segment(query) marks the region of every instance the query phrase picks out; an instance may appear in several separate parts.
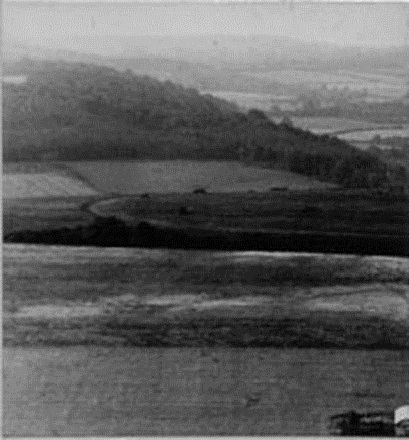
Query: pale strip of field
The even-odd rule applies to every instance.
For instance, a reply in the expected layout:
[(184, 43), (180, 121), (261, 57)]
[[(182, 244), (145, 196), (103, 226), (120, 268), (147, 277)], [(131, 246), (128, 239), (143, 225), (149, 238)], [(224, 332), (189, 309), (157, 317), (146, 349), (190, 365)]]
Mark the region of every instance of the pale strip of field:
[(324, 84), (331, 88), (342, 88), (347, 87), (351, 90), (361, 90), (366, 89), (370, 94), (387, 99), (399, 98), (406, 93), (406, 87), (405, 78), (397, 77), (393, 76), (380, 78), (376, 78), (372, 76), (358, 75), (349, 72), (343, 75), (305, 70), (291, 69), (293, 70), (283, 70), (263, 72), (243, 72), (243, 74), (254, 78), (268, 79), (286, 85), (302, 84), (316, 88), (320, 87)]
[(202, 187), (212, 192), (238, 192), (252, 190), (267, 190), (273, 187), (309, 188), (328, 187), (329, 185), (297, 174), (278, 170), (269, 170), (251, 166), (246, 166), (238, 162), (218, 161), (207, 162), (199, 161), (97, 161), (93, 162), (75, 162), (68, 165), (81, 174), (95, 187), (102, 191), (124, 194), (151, 193), (167, 193), (190, 192), (197, 188)]
[(73, 177), (67, 175), (55, 173), (10, 173), (3, 175), (3, 197), (7, 199), (16, 199), (33, 198), (52, 197), (91, 196), (99, 193), (82, 181)]
[(6, 83), (17, 84), (22, 84), (26, 82), (27, 80), (27, 76), (21, 75), (19, 76), (6, 76), (2, 77), (2, 82)]
[(394, 69), (379, 69), (378, 73), (372, 72), (354, 71), (350, 71), (341, 69), (336, 72), (340, 75), (346, 75), (353, 78), (358, 78), (376, 82), (383, 81), (387, 83), (395, 84), (404, 82), (407, 77), (407, 72)]
[(279, 95), (263, 93), (251, 93), (228, 91), (202, 91), (201, 94), (210, 94), (214, 96), (228, 100), (241, 99), (245, 99), (264, 100), (268, 99), (277, 100), (282, 100), (286, 101), (287, 100), (296, 99), (296, 95)]
[[(303, 129), (319, 134), (323, 134), (347, 130), (359, 130), (365, 128), (376, 128), (381, 124), (377, 124), (369, 122), (352, 119), (329, 117), (292, 117), (291, 120), (294, 125)], [(281, 122), (282, 118), (275, 118), (275, 122)]]
[(355, 140), (358, 141), (368, 141), (372, 139), (375, 135), (379, 135), (381, 138), (390, 137), (404, 137), (409, 138), (409, 125), (404, 128), (400, 129), (373, 129), (366, 131), (353, 131), (337, 135), (338, 138), (349, 141)]
[(173, 262), (182, 265), (202, 265), (206, 268), (223, 265), (235, 265), (246, 266), (250, 264), (258, 266), (275, 266), (280, 262), (288, 265), (288, 260), (302, 258), (307, 262), (314, 262), (327, 268), (350, 262), (352, 270), (363, 264), (371, 271), (371, 276), (376, 277), (378, 273), (398, 273), (400, 278), (409, 276), (409, 262), (407, 258), (387, 256), (360, 256), (345, 254), (336, 254), (293, 252), (249, 251), (206, 251), (149, 249), (141, 248), (100, 248), (84, 246), (68, 247), (57, 245), (33, 245), (4, 243), (3, 252), (13, 268), (19, 261), (22, 265), (34, 263), (61, 264), (68, 267), (76, 263), (84, 265), (105, 263), (116, 264), (127, 262), (135, 266), (139, 264), (169, 264)]
[(52, 162), (8, 162), (3, 164), (3, 168), (2, 170), (3, 174), (33, 174), (44, 173), (57, 172), (62, 173), (63, 169), (60, 165)]
[(351, 286), (337, 286), (303, 289), (294, 287), (291, 293), (291, 301), (282, 298), (278, 299), (276, 289), (265, 287), (265, 293), (251, 296), (245, 294), (232, 298), (215, 299), (204, 293), (200, 295), (193, 293), (162, 295), (153, 294), (145, 296), (140, 296), (137, 291), (114, 297), (102, 297), (95, 303), (75, 303), (67, 305), (48, 304), (24, 306), (12, 315), (16, 318), (59, 319), (64, 319), (86, 316), (103, 316), (109, 314), (120, 314), (131, 313), (143, 309), (149, 308), (151, 313), (160, 312), (164, 316), (182, 312), (221, 311), (225, 309), (231, 312), (237, 308), (242, 308), (248, 314), (253, 315), (255, 308), (260, 317), (267, 313), (271, 313), (280, 306), (297, 310), (307, 310), (311, 313), (323, 311), (360, 313), (369, 316), (378, 316), (409, 324), (409, 286), (393, 283), (384, 284), (376, 283), (370, 283)]
[(391, 76), (376, 76), (363, 74), (359, 75), (353, 72), (344, 72), (341, 74), (329, 73), (306, 70), (289, 69), (287, 70), (281, 70), (265, 72), (243, 72), (244, 74), (255, 77), (264, 78), (268, 78), (285, 84), (298, 82), (301, 83), (315, 83), (320, 84), (324, 83), (331, 84), (337, 84), (360, 85), (369, 87), (373, 86), (381, 88), (383, 87), (390, 88), (405, 88), (405, 82), (403, 78)]

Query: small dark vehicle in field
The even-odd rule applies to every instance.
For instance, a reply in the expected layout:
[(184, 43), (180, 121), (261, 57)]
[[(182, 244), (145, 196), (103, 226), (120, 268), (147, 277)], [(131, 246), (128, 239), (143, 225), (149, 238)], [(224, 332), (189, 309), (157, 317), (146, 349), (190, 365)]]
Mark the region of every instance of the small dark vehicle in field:
[(205, 188), (198, 188), (193, 190), (193, 194), (207, 194), (207, 192)]
[(383, 412), (357, 413), (359, 412), (351, 411), (341, 414), (335, 415), (330, 418), (329, 432), (331, 435), (346, 436), (363, 436), (386, 437), (395, 437), (395, 429), (393, 413)]

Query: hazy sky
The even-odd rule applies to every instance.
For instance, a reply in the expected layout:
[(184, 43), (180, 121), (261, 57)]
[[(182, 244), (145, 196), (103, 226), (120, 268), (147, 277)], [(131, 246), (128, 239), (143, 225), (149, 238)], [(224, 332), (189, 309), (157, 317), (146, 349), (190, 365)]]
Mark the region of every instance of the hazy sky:
[(98, 37), (103, 36), (119, 37), (124, 36), (153, 35), (157, 36), (174, 35), (222, 34), (237, 35), (254, 35), (258, 34), (288, 36), (308, 41), (327, 41), (345, 45), (367, 45), (380, 46), (403, 45), (406, 29), (406, 17), (409, 13), (409, 4), (397, 3), (388, 4), (384, 3), (370, 4), (360, 3), (339, 4), (295, 3), (292, 7), (283, 3), (269, 4), (162, 4), (121, 3), (115, 2), (94, 4), (77, 2), (53, 3), (38, 2), (34, 3), (7, 1), (3, 6), (4, 40), (15, 40), (29, 44), (80, 50), (79, 43), (81, 37), (88, 38), (93, 37), (95, 41), (95, 52), (103, 52), (103, 47), (98, 45)]

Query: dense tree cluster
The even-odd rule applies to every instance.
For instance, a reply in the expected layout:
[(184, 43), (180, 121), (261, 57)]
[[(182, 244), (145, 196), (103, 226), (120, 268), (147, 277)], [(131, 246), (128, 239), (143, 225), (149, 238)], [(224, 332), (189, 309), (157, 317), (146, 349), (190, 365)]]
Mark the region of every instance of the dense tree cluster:
[(143, 159), (218, 159), (256, 161), (275, 167), (302, 173), (323, 180), (350, 186), (375, 186), (396, 180), (393, 170), (389, 169), (380, 158), (358, 150), (339, 139), (316, 135), (294, 127), (290, 123), (274, 124), (262, 111), (252, 110), (245, 115), (232, 103), (168, 82), (161, 82), (146, 76), (136, 76), (130, 71), (120, 72), (112, 68), (80, 63), (22, 60), (19, 65), (20, 73), (27, 75), (27, 81), (22, 84), (3, 84), (3, 156), (6, 161), (43, 160)]

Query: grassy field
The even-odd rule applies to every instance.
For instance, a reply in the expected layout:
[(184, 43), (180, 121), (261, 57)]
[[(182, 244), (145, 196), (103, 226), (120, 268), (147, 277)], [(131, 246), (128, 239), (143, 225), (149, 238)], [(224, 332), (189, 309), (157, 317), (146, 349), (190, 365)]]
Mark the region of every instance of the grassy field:
[(409, 352), (281, 349), (194, 349), (74, 347), (69, 350), (62, 348), (16, 348), (3, 350), (3, 435), (29, 437), (36, 436), (110, 436), (253, 435), (328, 435), (328, 420), (330, 416), (353, 408), (359, 410), (390, 410), (407, 403), (409, 384)]
[(47, 197), (45, 198), (3, 199), (3, 234), (7, 234), (11, 232), (25, 229), (36, 230), (70, 227), (77, 225), (86, 224), (93, 220), (94, 216), (87, 212), (81, 209), (84, 204), (99, 198), (92, 197)]
[(250, 252), (214, 252), (100, 248), (69, 248), (51, 246), (5, 245), (3, 255), (3, 336), (5, 345), (43, 346), (91, 344), (106, 345), (202, 346), (207, 345), (239, 346), (391, 348), (408, 347), (409, 335), (408, 281), (409, 277), (407, 259), (398, 258)]
[[(84, 206), (91, 206), (94, 214), (104, 216), (114, 215), (134, 223), (149, 221), (157, 225), (185, 228), (191, 227), (210, 230), (256, 230), (268, 232), (277, 230), (381, 234), (396, 235), (407, 235), (409, 231), (408, 226), (409, 207), (406, 199), (399, 200), (395, 197), (379, 196), (363, 192), (331, 191), (271, 191), (256, 193), (204, 194), (151, 194), (150, 198), (137, 197), (82, 197), (10, 199), (3, 199), (3, 231), (5, 235), (14, 231), (54, 229), (89, 224), (95, 216), (86, 210)], [(180, 211), (184, 206), (187, 210), (185, 214)]]
[[(283, 230), (340, 232), (347, 233), (408, 234), (409, 228), (407, 220), (409, 215), (409, 206), (407, 201), (403, 199), (399, 201), (396, 197), (379, 197), (363, 192), (331, 191), (274, 191), (265, 193), (223, 194), (180, 194), (154, 195), (149, 198), (131, 197), (113, 199), (94, 205), (95, 211), (103, 215), (123, 215), (136, 221), (151, 221), (183, 227), (218, 228), (244, 228), (254, 230), (268, 230), (279, 229)], [(184, 206), (191, 208), (187, 215), (181, 215), (179, 209)]]
[(12, 163), (5, 164), (3, 172), (3, 198), (8, 199), (51, 198), (96, 196), (104, 193), (135, 194), (148, 192), (159, 193), (190, 192), (197, 188), (202, 187), (214, 192), (245, 192), (250, 190), (265, 191), (275, 187), (286, 187), (291, 189), (322, 188), (334, 187), (334, 185), (320, 182), (299, 174), (278, 170), (270, 170), (254, 166), (246, 166), (238, 162), (230, 161), (122, 161), (60, 162), (38, 163), (34, 162)]
[(74, 162), (66, 164), (84, 177), (100, 190), (105, 192), (123, 194), (192, 192), (196, 188), (203, 187), (212, 192), (239, 192), (251, 190), (266, 191), (273, 187), (306, 188), (322, 188), (331, 187), (331, 185), (313, 180), (305, 176), (278, 170), (270, 170), (252, 166), (246, 166), (238, 162), (230, 161), (174, 161), (110, 161)]

